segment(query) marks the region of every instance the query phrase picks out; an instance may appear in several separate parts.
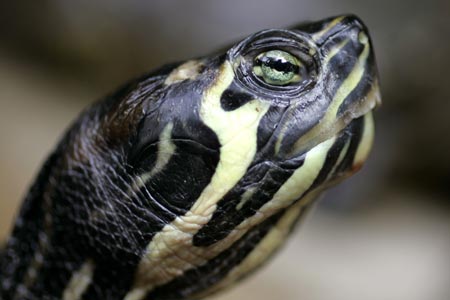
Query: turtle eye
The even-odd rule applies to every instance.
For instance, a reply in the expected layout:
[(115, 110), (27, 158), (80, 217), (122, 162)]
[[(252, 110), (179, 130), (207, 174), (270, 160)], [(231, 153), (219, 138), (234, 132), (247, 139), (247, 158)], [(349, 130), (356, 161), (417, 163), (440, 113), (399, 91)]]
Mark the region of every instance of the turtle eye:
[(288, 52), (280, 50), (269, 50), (271, 51), (264, 52), (255, 57), (253, 72), (257, 77), (261, 79), (266, 83), (271, 85), (282, 86), (303, 81), (306, 68), (297, 57)]

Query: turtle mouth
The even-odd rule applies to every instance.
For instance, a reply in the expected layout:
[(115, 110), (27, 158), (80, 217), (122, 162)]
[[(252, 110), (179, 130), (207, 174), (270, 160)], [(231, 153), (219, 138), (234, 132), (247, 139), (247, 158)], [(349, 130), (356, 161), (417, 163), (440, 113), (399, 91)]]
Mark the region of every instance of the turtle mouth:
[(370, 152), (373, 143), (374, 135), (374, 131), (372, 111), (370, 110), (363, 115), (351, 120), (344, 128), (327, 139), (322, 141), (303, 154), (290, 160), (291, 163), (301, 160), (303, 164), (300, 169), (304, 168), (304, 164), (308, 163), (308, 172), (305, 172), (303, 179), (305, 182), (309, 180), (311, 184), (305, 193), (309, 191), (316, 190), (320, 191), (335, 185), (356, 172), (360, 169), (366, 160)]
[(373, 144), (375, 132), (372, 112), (380, 103), (379, 93), (375, 92), (371, 97), (367, 97), (356, 103), (343, 114), (333, 129), (324, 134), (325, 139), (320, 139), (316, 145), (306, 152), (308, 152), (324, 144), (333, 145), (328, 148), (321, 172), (325, 174), (320, 181), (321, 188), (327, 188), (336, 184), (360, 170), (367, 159)]
[[(296, 142), (289, 152), (288, 157), (293, 158), (298, 157), (308, 152), (323, 142), (332, 140), (333, 139), (339, 140), (342, 136), (355, 136), (351, 133), (356, 130), (356, 120), (363, 119), (361, 122), (365, 124), (367, 121), (367, 126), (373, 127), (372, 111), (381, 105), (381, 98), (378, 83), (374, 82), (372, 88), (365, 96), (348, 107), (342, 112), (334, 118), (336, 120), (329, 122), (325, 121), (321, 121), (307, 134), (296, 141)], [(368, 131), (366, 135), (370, 134)]]
[[(373, 83), (373, 86), (369, 93), (363, 97), (363, 98), (356, 102), (345, 111), (341, 115), (338, 119), (337, 123), (342, 123), (342, 128), (344, 128), (353, 121), (353, 120), (372, 112), (374, 109), (378, 108), (381, 104), (381, 97), (378, 83), (377, 81)], [(338, 128), (341, 126), (337, 126)]]
[(366, 158), (369, 151), (372, 145), (374, 133), (373, 115), (372, 113), (377, 107), (381, 105), (381, 99), (379, 91), (378, 84), (374, 84), (374, 86), (370, 92), (363, 98), (359, 101), (356, 102), (338, 117), (332, 129), (324, 133), (325, 140), (333, 139), (337, 142), (341, 139), (345, 139), (362, 149), (366, 149), (357, 157), (355, 155), (355, 160), (358, 160), (357, 164), (362, 164)]
[(368, 157), (373, 144), (374, 134), (374, 126), (372, 112), (380, 103), (380, 98), (377, 86), (375, 86), (372, 91), (360, 100), (355, 102), (350, 106), (337, 118), (327, 126), (318, 127), (311, 138), (306, 141), (306, 145), (300, 145), (301, 148), (294, 152), (287, 161), (293, 163), (300, 160), (315, 160), (314, 168), (316, 168), (317, 172), (310, 189), (324, 189), (336, 184), (348, 177), (360, 169)]

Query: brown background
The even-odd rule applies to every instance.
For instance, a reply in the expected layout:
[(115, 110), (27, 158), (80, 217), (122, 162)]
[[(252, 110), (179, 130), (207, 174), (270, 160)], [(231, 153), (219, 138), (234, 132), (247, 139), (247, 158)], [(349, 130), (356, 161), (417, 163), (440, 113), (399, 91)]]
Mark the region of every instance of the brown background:
[(260, 29), (290, 26), (298, 22), (349, 12), (359, 14), (371, 30), (380, 69), (384, 104), (376, 114), (377, 134), (375, 148), (367, 164), (360, 173), (339, 187), (328, 192), (325, 198), (290, 239), (286, 248), (262, 271), (231, 292), (225, 293), (215, 299), (298, 299), (321, 300), (340, 299), (389, 300), (450, 300), (450, 9), (450, 1), (382, 0), (377, 1), (335, 0), (184, 1), (180, 0), (136, 1), (103, 0), (95, 1), (43, 0), (39, 1), (0, 1), (0, 240), (5, 239), (19, 204), (40, 165), (66, 127), (83, 107), (114, 89), (118, 84), (164, 63), (206, 54)]

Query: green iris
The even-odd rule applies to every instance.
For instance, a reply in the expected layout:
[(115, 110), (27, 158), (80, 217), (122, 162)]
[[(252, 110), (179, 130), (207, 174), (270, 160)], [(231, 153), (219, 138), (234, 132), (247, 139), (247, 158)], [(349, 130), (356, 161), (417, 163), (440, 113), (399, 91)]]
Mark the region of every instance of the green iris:
[(280, 86), (286, 85), (292, 83), (299, 82), (303, 79), (300, 74), (300, 70), (303, 66), (299, 60), (293, 55), (287, 52), (280, 50), (269, 50), (271, 51), (263, 52), (256, 57), (253, 69), (254, 74), (259, 77), (268, 84)]

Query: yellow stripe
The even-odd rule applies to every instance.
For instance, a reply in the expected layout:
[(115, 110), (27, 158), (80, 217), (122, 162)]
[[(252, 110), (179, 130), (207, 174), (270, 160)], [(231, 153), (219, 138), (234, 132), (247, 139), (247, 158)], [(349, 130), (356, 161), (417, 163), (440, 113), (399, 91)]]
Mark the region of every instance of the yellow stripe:
[(317, 197), (316, 193), (311, 193), (306, 197), (311, 199), (304, 201), (299, 201), (286, 211), (277, 223), (243, 261), (229, 272), (221, 281), (206, 290), (192, 296), (193, 299), (199, 298), (197, 299), (203, 298), (217, 292), (218, 291), (230, 286), (245, 275), (252, 271), (263, 263), (285, 242), (290, 230), (304, 208), (304, 203), (308, 202)]
[[(220, 241), (216, 244), (224, 244), (226, 240), (233, 238), (233, 242), (241, 237), (251, 229), (282, 209), (289, 207), (297, 200), (299, 201), (294, 204), (282, 218), (276, 227), (284, 231), (288, 230), (289, 225), (294, 221), (301, 208), (307, 205), (318, 196), (318, 192), (314, 191), (310, 194), (301, 199), (299, 199), (307, 189), (311, 186), (325, 162), (327, 154), (329, 150), (335, 142), (335, 138), (332, 138), (311, 149), (307, 154), (303, 165), (295, 171), (291, 177), (286, 181), (269, 202), (262, 206), (256, 214), (240, 223), (225, 239)], [(223, 281), (206, 292), (199, 295), (205, 297), (209, 291), (211, 293), (222, 288), (226, 285), (257, 266), (259, 264), (279, 246), (284, 238), (282, 233), (276, 231), (271, 231), (264, 239), (261, 245), (256, 247), (253, 253), (244, 261), (242, 265), (236, 267)]]
[[(351, 39), (346, 39), (332, 48), (330, 50), (326, 55), (326, 56), (324, 59), (324, 65), (329, 66), (329, 63), (334, 56), (342, 50), (350, 40)], [(328, 70), (327, 68), (323, 68), (326, 69), (322, 72), (327, 72)]]
[(327, 179), (331, 179), (331, 177), (335, 175), (336, 168), (340, 165), (344, 158), (349, 148), (351, 142), (351, 138), (349, 138), (345, 143), (344, 147), (342, 148), (340, 152), (337, 160), (332, 169), (328, 174)]
[(273, 199), (262, 206), (259, 212), (264, 215), (269, 214), (269, 215), (279, 211), (279, 209), (287, 207), (300, 197), (312, 184), (320, 171), (325, 162), (327, 154), (329, 150), (335, 142), (335, 138), (334, 137), (325, 141), (313, 148), (307, 153), (302, 167), (298, 168), (293, 174), (282, 186), (273, 197)]
[(250, 187), (245, 191), (241, 197), (241, 199), (237, 205), (236, 206), (236, 210), (241, 210), (244, 205), (250, 200), (253, 195), (257, 190), (257, 187)]
[[(283, 140), (287, 131), (292, 128), (291, 119), (291, 115), (296, 112), (295, 111), (296, 106), (293, 106), (291, 110), (289, 112), (290, 115), (287, 121), (281, 126), (283, 126), (280, 130), (275, 146), (275, 154), (276, 156), (279, 152)], [(330, 50), (326, 57), (325, 57), (323, 65), (324, 72), (328, 71), (328, 66), (329, 62), (350, 40), (351, 39), (346, 39), (336, 46)], [(300, 101), (297, 105), (301, 105)]]
[(346, 17), (344, 15), (333, 20), (323, 29), (317, 33), (313, 34), (312, 37), (313, 40), (316, 41), (318, 40), (331, 30)]
[(258, 100), (254, 100), (247, 103), (238, 109), (228, 112), (223, 110), (220, 103), (220, 98), (225, 89), (230, 85), (234, 77), (234, 73), (230, 64), (227, 60), (222, 66), (219, 82), (211, 89), (207, 91), (201, 106), (200, 112), (200, 116), (205, 124), (211, 128), (216, 134), (221, 144), (221, 153), (219, 162), (216, 171), (211, 180), (211, 182), (205, 189), (197, 202), (193, 206), (192, 211), (194, 214), (207, 215), (210, 208), (228, 192), (239, 180), (244, 175), (256, 152), (257, 146), (257, 128), (262, 117), (267, 111), (269, 107), (269, 103)]
[(235, 75), (230, 64), (227, 60), (221, 67), (217, 80), (211, 88), (205, 92), (200, 109), (200, 116), (205, 124), (215, 132), (221, 144), (220, 157), (216, 170), (209, 183), (191, 209), (186, 215), (176, 218), (172, 223), (165, 226), (162, 231), (156, 234), (147, 248), (146, 253), (139, 264), (133, 289), (126, 295), (125, 300), (140, 300), (151, 290), (156, 286), (164, 284), (181, 275), (187, 270), (203, 264), (224, 250), (243, 234), (233, 235), (219, 243), (206, 248), (197, 248), (192, 245), (192, 238), (210, 219), (216, 208), (217, 203), (245, 174), (247, 169), (254, 157), (257, 147), (257, 129), (262, 116), (268, 111), (269, 103), (256, 100), (251, 101), (236, 110), (227, 112), (222, 109), (220, 102), (221, 95), (232, 82)]
[[(192, 236), (208, 221), (210, 216), (206, 217), (195, 216), (190, 213), (176, 220), (163, 228), (162, 232), (158, 233), (149, 245), (146, 256), (141, 260), (133, 289), (126, 295), (125, 300), (142, 300), (148, 292), (156, 286), (166, 283), (175, 278), (182, 275), (184, 271), (203, 265), (229, 247), (238, 240), (250, 230), (277, 212), (291, 205), (302, 196), (305, 191), (310, 187), (325, 162), (326, 155), (336, 139), (332, 138), (316, 146), (308, 152), (303, 165), (295, 171), (291, 177), (287, 180), (270, 201), (264, 205), (256, 214), (240, 223), (227, 237), (208, 247), (193, 247), (192, 242)], [(305, 197), (299, 205), (307, 205), (313, 198)]]
[(171, 141), (171, 136), (173, 128), (173, 123), (171, 122), (165, 126), (160, 135), (158, 144), (157, 157), (155, 165), (150, 172), (140, 175), (135, 181), (132, 186), (132, 190), (136, 191), (146, 184), (146, 182), (152, 178), (156, 174), (163, 170), (174, 154), (176, 149), (175, 144)]
[(294, 145), (291, 154), (298, 153), (302, 150), (304, 150), (313, 139), (326, 138), (326, 135), (331, 135), (343, 129), (348, 124), (342, 120), (337, 120), (336, 117), (339, 108), (346, 98), (356, 87), (364, 75), (365, 65), (368, 56), (370, 47), (367, 39), (364, 48), (351, 72), (338, 89), (324, 116), (317, 125), (313, 127), (310, 131), (298, 139)]
[(83, 264), (79, 270), (74, 273), (69, 282), (67, 286), (63, 292), (62, 300), (80, 300), (83, 294), (92, 282), (93, 275), (94, 271), (94, 265), (93, 261), (89, 260)]
[[(330, 139), (311, 150), (308, 154), (302, 167), (298, 168), (283, 186), (279, 190), (270, 201), (263, 206), (255, 215), (245, 220), (240, 224), (236, 228), (230, 235), (236, 234), (236, 232), (245, 233), (251, 228), (262, 222), (280, 210), (288, 207), (298, 200), (285, 214), (275, 227), (242, 263), (238, 266), (225, 278), (223, 283), (219, 283), (217, 287), (213, 287), (210, 292), (213, 292), (224, 287), (229, 283), (255, 268), (262, 262), (275, 250), (280, 246), (286, 235), (291, 225), (295, 220), (303, 207), (307, 205), (317, 197), (318, 193), (314, 191), (303, 198), (299, 199), (302, 195), (311, 185), (318, 174), (325, 161), (328, 151), (334, 143), (335, 139)], [(207, 296), (206, 292), (200, 296)]]
[(353, 163), (353, 167), (357, 168), (361, 167), (364, 162), (367, 158), (373, 144), (375, 128), (374, 130), (374, 123), (372, 113), (371, 111), (364, 116), (364, 128), (361, 141), (360, 142), (357, 149)]

